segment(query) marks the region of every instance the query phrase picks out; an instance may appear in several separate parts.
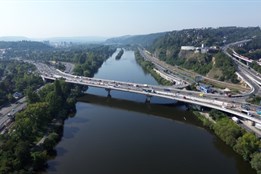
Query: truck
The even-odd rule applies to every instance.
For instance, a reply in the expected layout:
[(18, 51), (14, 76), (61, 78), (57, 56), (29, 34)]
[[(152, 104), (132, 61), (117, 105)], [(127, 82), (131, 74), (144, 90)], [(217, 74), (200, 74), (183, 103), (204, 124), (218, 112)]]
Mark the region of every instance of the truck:
[(236, 117), (232, 117), (232, 119), (235, 123), (239, 123), (239, 119)]
[(62, 78), (62, 76), (58, 75), (57, 76), (56, 74), (52, 76), (57, 79)]
[(257, 123), (255, 123), (255, 127), (260, 130), (261, 130), (261, 124)]
[(155, 93), (155, 90), (153, 89), (144, 89), (143, 87), (143, 91), (153, 93)]
[(200, 93), (199, 96), (202, 97), (204, 96), (204, 93)]

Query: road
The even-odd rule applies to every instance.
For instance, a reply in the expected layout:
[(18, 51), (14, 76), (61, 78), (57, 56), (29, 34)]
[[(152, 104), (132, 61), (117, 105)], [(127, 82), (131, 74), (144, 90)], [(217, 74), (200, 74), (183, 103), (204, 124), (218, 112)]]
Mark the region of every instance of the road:
[(79, 84), (87, 86), (90, 86), (107, 89), (108, 93), (112, 90), (131, 92), (145, 95), (148, 99), (153, 96), (161, 97), (175, 100), (187, 103), (195, 104), (207, 107), (216, 109), (233, 114), (246, 119), (250, 120), (254, 122), (261, 123), (260, 117), (256, 115), (250, 116), (241, 112), (242, 109), (241, 106), (242, 103), (237, 100), (238, 99), (222, 96), (215, 94), (206, 94), (202, 97), (198, 96), (201, 92), (177, 89), (172, 86), (168, 87), (164, 86), (159, 86), (153, 85), (132, 83), (112, 80), (99, 79), (86, 77), (82, 76), (77, 76), (63, 72), (52, 67), (47, 66), (46, 64), (40, 63), (35, 63), (36, 66), (41, 74), (42, 78), (47, 79), (53, 80), (61, 78), (65, 79), (66, 82), (70, 83)]
[(14, 104), (10, 104), (10, 106), (3, 107), (0, 111), (1, 116), (0, 117), (0, 128), (4, 128), (2, 127), (9, 122), (10, 122), (11, 118), (7, 115), (14, 115), (18, 112), (22, 110), (27, 106), (25, 97), (24, 97), (20, 99)]
[(225, 82), (220, 81), (206, 77), (191, 71), (185, 69), (177, 66), (174, 66), (170, 65), (163, 61), (161, 61), (157, 58), (151, 55), (147, 50), (139, 48), (139, 51), (142, 56), (147, 60), (151, 62), (155, 65), (158, 66), (162, 66), (160, 67), (164, 68), (178, 76), (179, 76), (188, 83), (195, 83), (195, 78), (199, 76), (204, 80), (208, 81), (208, 83), (212, 84), (215, 86), (219, 86), (224, 89), (227, 88), (229, 88), (233, 90), (237, 90), (242, 91), (248, 94), (250, 89), (242, 86)]
[(234, 42), (236, 43), (231, 43), (227, 45), (222, 48), (222, 51), (234, 61), (238, 68), (238, 73), (243, 77), (244, 77), (247, 82), (252, 86), (254, 90), (253, 90), (252, 94), (259, 95), (261, 94), (260, 89), (261, 81), (261, 77), (260, 79), (259, 74), (248, 66), (244, 64), (238, 60), (230, 54), (229, 55), (228, 50), (231, 46), (248, 42), (251, 40), (242, 40), (244, 41)]

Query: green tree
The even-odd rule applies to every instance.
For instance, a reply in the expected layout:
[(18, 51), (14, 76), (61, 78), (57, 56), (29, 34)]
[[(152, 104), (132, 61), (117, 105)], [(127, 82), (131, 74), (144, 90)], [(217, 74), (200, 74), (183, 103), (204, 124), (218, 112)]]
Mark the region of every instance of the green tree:
[(48, 158), (47, 152), (46, 150), (44, 151), (39, 151), (33, 152), (31, 153), (32, 161), (33, 168), (37, 170), (42, 169), (46, 164), (46, 162)]
[(214, 125), (214, 130), (215, 132), (224, 142), (232, 147), (236, 144), (236, 140), (242, 135), (242, 129), (232, 121), (227, 118), (223, 118), (219, 120)]
[(15, 130), (16, 128), (15, 135), (16, 133), (18, 139), (23, 140), (34, 141), (34, 140), (39, 133), (47, 124), (51, 119), (49, 110), (49, 106), (47, 103), (41, 102), (42, 103), (37, 103), (28, 105), (26, 110), (23, 111), (17, 114), (16, 119)]
[(26, 91), (26, 99), (29, 104), (35, 103), (40, 101), (40, 99), (37, 93), (32, 90), (32, 88), (28, 88)]
[(254, 168), (257, 172), (257, 174), (261, 174), (261, 153), (260, 152), (258, 153), (253, 154), (251, 162), (250, 161), (252, 168)]
[(43, 144), (44, 148), (48, 151), (54, 150), (53, 149), (53, 148), (57, 143), (59, 139), (59, 135), (57, 133), (53, 132), (52, 133), (51, 132), (45, 140)]
[(16, 168), (20, 168), (23, 167), (28, 161), (29, 163), (30, 157), (30, 143), (25, 141), (19, 141), (15, 147), (14, 154), (16, 157), (17, 161), (18, 161), (20, 166)]
[(241, 155), (242, 155), (245, 160), (250, 160), (250, 155), (258, 150), (260, 146), (260, 142), (259, 141), (253, 133), (246, 132), (242, 137), (238, 138), (238, 139), (235, 146), (234, 145), (234, 150)]
[(211, 117), (215, 120), (218, 120), (225, 117), (227, 116), (222, 112), (218, 110), (214, 109), (211, 109), (211, 111), (209, 113)]
[(54, 115), (56, 114), (54, 113), (58, 113), (62, 108), (63, 102), (62, 104), (62, 99), (59, 95), (58, 97), (54, 91), (53, 91), (51, 92), (46, 96), (45, 100), (49, 105), (49, 109), (51, 114)]

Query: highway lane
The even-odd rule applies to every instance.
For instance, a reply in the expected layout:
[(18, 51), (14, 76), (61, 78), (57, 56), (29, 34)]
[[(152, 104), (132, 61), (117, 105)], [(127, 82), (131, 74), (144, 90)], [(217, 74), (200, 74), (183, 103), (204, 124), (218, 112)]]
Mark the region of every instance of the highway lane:
[[(125, 84), (134, 86), (134, 83), (129, 83), (111, 80), (98, 79), (85, 77), (80, 77), (66, 73), (63, 72), (55, 69), (44, 64), (38, 64), (36, 65), (38, 68), (43, 74), (53, 76), (57, 78), (61, 77), (72, 78), (78, 78), (78, 81), (80, 81), (80, 79), (86, 79), (95, 82), (103, 81), (107, 83), (116, 83), (121, 85), (125, 85)], [(151, 90), (152, 89), (164, 91), (165, 90), (176, 93), (183, 93), (187, 95), (199, 96), (203, 92), (194, 91), (190, 91), (183, 89), (184, 90), (177, 89), (172, 86), (156, 86), (150, 85)], [(207, 93), (203, 95), (208, 98), (217, 99), (215, 100), (220, 99), (224, 101), (227, 101), (234, 102), (235, 99), (233, 98), (228, 97), (224, 95), (223, 95)], [(240, 97), (237, 97), (237, 102), (244, 103), (245, 98), (243, 101)], [(147, 84), (145, 84), (140, 85), (143, 86)]]
[(228, 50), (230, 46), (239, 44), (248, 42), (251, 40), (244, 40), (239, 42), (231, 43), (227, 45), (222, 48), (222, 51), (234, 61), (238, 68), (238, 72), (241, 76), (245, 78), (245, 80), (254, 88), (254, 92), (253, 90), (252, 94), (259, 95), (261, 94), (261, 89), (260, 91), (261, 85), (261, 78), (260, 78), (258, 73), (246, 65), (241, 62), (231, 55), (229, 54), (227, 50)]
[(6, 123), (10, 121), (10, 116), (12, 116), (16, 114), (18, 112), (19, 112), (25, 108), (27, 104), (26, 103), (26, 98), (24, 97), (20, 99), (14, 104), (10, 104), (12, 105), (5, 107), (0, 110), (1, 115), (0, 118), (0, 127), (2, 128)]
[[(84, 77), (80, 77), (73, 75), (65, 73), (59, 70), (57, 70), (53, 68), (52, 71), (54, 71), (50, 74), (57, 74), (59, 75), (55, 75), (56, 78), (63, 77), (75, 79), (79, 79), (76, 81), (81, 82), (82, 80), (86, 80), (98, 83), (102, 81), (103, 81), (103, 84), (108, 86), (112, 86), (116, 84), (124, 86), (125, 84), (126, 86), (127, 87), (136, 85), (136, 87), (142, 88), (148, 90), (153, 90), (164, 91), (168, 91), (171, 93), (182, 93), (186, 95), (196, 96), (194, 97), (201, 96), (202, 92), (186, 90), (187, 89), (176, 89), (175, 87), (171, 86), (159, 86), (143, 84), (138, 84), (126, 82), (117, 81), (113, 80), (108, 80), (92, 78)], [(224, 95), (207, 93), (203, 93), (204, 97), (206, 97), (217, 100), (220, 99), (222, 99), (222, 101), (233, 102), (234, 102), (235, 99), (228, 97)], [(237, 98), (237, 102), (241, 104), (244, 103), (245, 103), (243, 99), (242, 101), (241, 98)]]
[(36, 66), (43, 78), (53, 80), (61, 78), (65, 78), (67, 82), (72, 83), (95, 87), (104, 88), (108, 90), (117, 90), (121, 91), (132, 92), (142, 94), (148, 96), (154, 96), (163, 97), (184, 102), (189, 103), (196, 104), (220, 110), (231, 113), (250, 120), (255, 121), (259, 120), (261, 118), (255, 112), (255, 106), (251, 106), (252, 111), (249, 111), (255, 115), (251, 116), (240, 112), (242, 111), (241, 105), (246, 103), (244, 97), (237, 96), (236, 98), (232, 97), (228, 97), (223, 95), (213, 94), (207, 94), (207, 93), (200, 97), (201, 92), (185, 90), (186, 89), (177, 89), (172, 86), (159, 86), (144, 84), (140, 84), (110, 80), (92, 78), (81, 76), (77, 76), (60, 71), (54, 68), (42, 63), (34, 63)]
[(244, 91), (244, 93), (249, 94), (248, 89), (249, 88), (244, 88), (238, 85), (220, 81), (203, 76), (194, 72), (192, 72), (190, 71), (177, 66), (173, 66), (161, 61), (155, 57), (150, 54), (147, 50), (139, 48), (139, 51), (140, 53), (144, 58), (145, 59), (151, 62), (155, 65), (161, 66), (162, 68), (166, 69), (171, 72), (175, 74), (188, 83), (196, 83), (195, 78), (198, 76), (202, 77), (202, 79), (203, 79), (214, 85), (218, 85), (218, 86), (222, 85), (225, 88), (235, 89), (237, 90)]
[[(193, 93), (196, 94), (200, 92), (195, 92), (183, 90), (179, 90), (174, 88), (169, 87), (167, 88), (163, 86), (156, 86), (144, 84), (129, 83), (111, 80), (96, 79), (92, 78), (75, 76), (60, 72), (54, 69), (53, 69), (51, 74), (47, 75), (43, 75), (42, 74), (43, 78), (55, 80), (58, 77), (66, 79), (66, 82), (102, 88), (109, 90), (117, 90), (136, 93), (142, 94), (150, 97), (152, 96), (156, 96), (180, 101), (193, 104), (197, 104), (203, 106), (212, 108), (235, 114), (239, 116), (259, 123), (261, 120), (257, 119), (259, 117), (253, 117), (246, 114), (241, 113), (241, 104), (234, 101), (232, 102), (227, 102), (223, 100), (214, 99), (203, 97), (194, 96)], [(232, 98), (226, 98), (230, 100)], [(43, 73), (46, 74), (48, 73)]]

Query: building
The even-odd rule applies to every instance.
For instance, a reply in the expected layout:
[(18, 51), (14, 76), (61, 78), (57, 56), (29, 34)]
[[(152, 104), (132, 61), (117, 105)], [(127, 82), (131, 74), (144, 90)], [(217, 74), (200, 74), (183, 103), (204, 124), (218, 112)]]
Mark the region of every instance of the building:
[(197, 47), (191, 46), (181, 46), (181, 50), (188, 51), (194, 51), (196, 48)]
[(211, 93), (212, 92), (212, 88), (209, 86), (204, 84), (200, 84), (199, 88), (200, 90), (201, 91), (205, 93)]
[(23, 96), (22, 93), (16, 92), (13, 94), (13, 96), (16, 100), (17, 99), (21, 98)]

